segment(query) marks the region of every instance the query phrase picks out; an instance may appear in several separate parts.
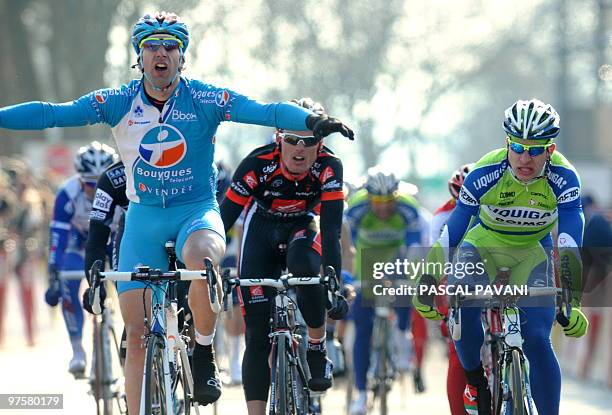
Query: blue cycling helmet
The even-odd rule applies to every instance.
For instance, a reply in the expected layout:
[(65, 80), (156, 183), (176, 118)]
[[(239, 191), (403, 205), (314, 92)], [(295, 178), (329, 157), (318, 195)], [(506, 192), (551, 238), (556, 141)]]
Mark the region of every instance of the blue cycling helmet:
[(552, 106), (534, 98), (530, 100), (519, 100), (509, 107), (505, 112), (503, 127), (507, 134), (520, 139), (531, 140), (552, 140), (560, 133), (560, 116)]
[(157, 12), (153, 15), (147, 14), (141, 17), (133, 27), (131, 39), (133, 47), (137, 54), (140, 54), (140, 44), (142, 40), (152, 35), (159, 34), (168, 34), (174, 36), (182, 42), (182, 53), (186, 52), (189, 42), (189, 32), (185, 23), (181, 21), (179, 17), (175, 14), (162, 11), (163, 12)]

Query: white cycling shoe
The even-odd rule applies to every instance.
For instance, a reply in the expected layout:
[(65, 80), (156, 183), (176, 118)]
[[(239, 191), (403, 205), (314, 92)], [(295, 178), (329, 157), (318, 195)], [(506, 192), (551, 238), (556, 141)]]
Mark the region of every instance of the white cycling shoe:
[(351, 404), (349, 412), (350, 415), (367, 415), (367, 392), (363, 391), (359, 391), (357, 397)]
[(76, 351), (73, 356), (69, 363), (69, 368), (68, 370), (75, 378), (80, 379), (84, 377), (85, 370), (86, 366), (86, 357), (84, 351)]

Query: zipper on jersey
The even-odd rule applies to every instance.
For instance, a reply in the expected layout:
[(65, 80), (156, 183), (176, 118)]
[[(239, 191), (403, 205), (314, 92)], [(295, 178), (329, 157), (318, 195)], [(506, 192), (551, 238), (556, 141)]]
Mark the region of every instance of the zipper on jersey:
[[(162, 133), (163, 129), (162, 130), (163, 120), (163, 110), (167, 108), (166, 107), (168, 102), (167, 100), (164, 104), (164, 106), (160, 112), (160, 115), (158, 121), (158, 136)], [(165, 185), (163, 175), (161, 175), (161, 179), (160, 181), (161, 185), (161, 189), (162, 207), (164, 208), (166, 207), (166, 203), (165, 197), (163, 193), (164, 188), (165, 190)], [(162, 143), (158, 141), (158, 143), (160, 154), (163, 152)]]

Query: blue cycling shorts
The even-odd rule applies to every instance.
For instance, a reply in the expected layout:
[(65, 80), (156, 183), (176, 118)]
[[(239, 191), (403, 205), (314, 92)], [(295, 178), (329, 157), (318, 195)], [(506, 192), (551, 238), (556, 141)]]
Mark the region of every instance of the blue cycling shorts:
[[(133, 271), (138, 265), (146, 265), (154, 269), (158, 268), (164, 270), (168, 270), (168, 260), (164, 245), (166, 241), (171, 240), (176, 241), (176, 250), (178, 259), (184, 262), (182, 256), (182, 249), (187, 239), (193, 232), (204, 229), (208, 229), (217, 233), (225, 239), (224, 227), (216, 200), (212, 200), (163, 208), (135, 203), (130, 203), (125, 220), (125, 227), (120, 247), (118, 271)], [(132, 289), (145, 288), (145, 283), (129, 281), (131, 282), (118, 282), (117, 287), (118, 294)]]

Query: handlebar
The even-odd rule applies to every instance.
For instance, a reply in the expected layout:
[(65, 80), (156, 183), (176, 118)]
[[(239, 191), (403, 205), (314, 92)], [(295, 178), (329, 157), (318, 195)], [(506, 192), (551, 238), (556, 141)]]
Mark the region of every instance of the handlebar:
[(339, 283), (333, 267), (327, 265), (324, 275), (308, 276), (294, 276), (290, 273), (282, 275), (277, 279), (269, 278), (256, 278), (240, 279), (236, 277), (232, 277), (231, 269), (225, 269), (222, 275), (222, 281), (224, 297), (224, 310), (228, 309), (228, 297), (234, 287), (243, 286), (243, 287), (260, 286), (265, 286), (274, 288), (278, 290), (286, 290), (291, 287), (295, 286), (318, 285), (324, 285), (327, 289), (329, 298), (328, 299), (332, 306), (332, 308), (336, 306), (337, 296), (339, 289)]
[(104, 280), (121, 281), (131, 281), (154, 282), (183, 281), (204, 280), (208, 280), (209, 295), (211, 307), (215, 313), (219, 313), (221, 309), (216, 289), (218, 283), (218, 279), (212, 261), (208, 258), (204, 258), (205, 270), (193, 270), (179, 269), (175, 271), (162, 271), (159, 269), (151, 269), (147, 266), (137, 267), (137, 270), (132, 272), (123, 272), (113, 271), (103, 272), (103, 261), (95, 261), (90, 271), (91, 285), (92, 289), (89, 294), (89, 300), (93, 310), (100, 310), (99, 306), (98, 295), (100, 283)]

